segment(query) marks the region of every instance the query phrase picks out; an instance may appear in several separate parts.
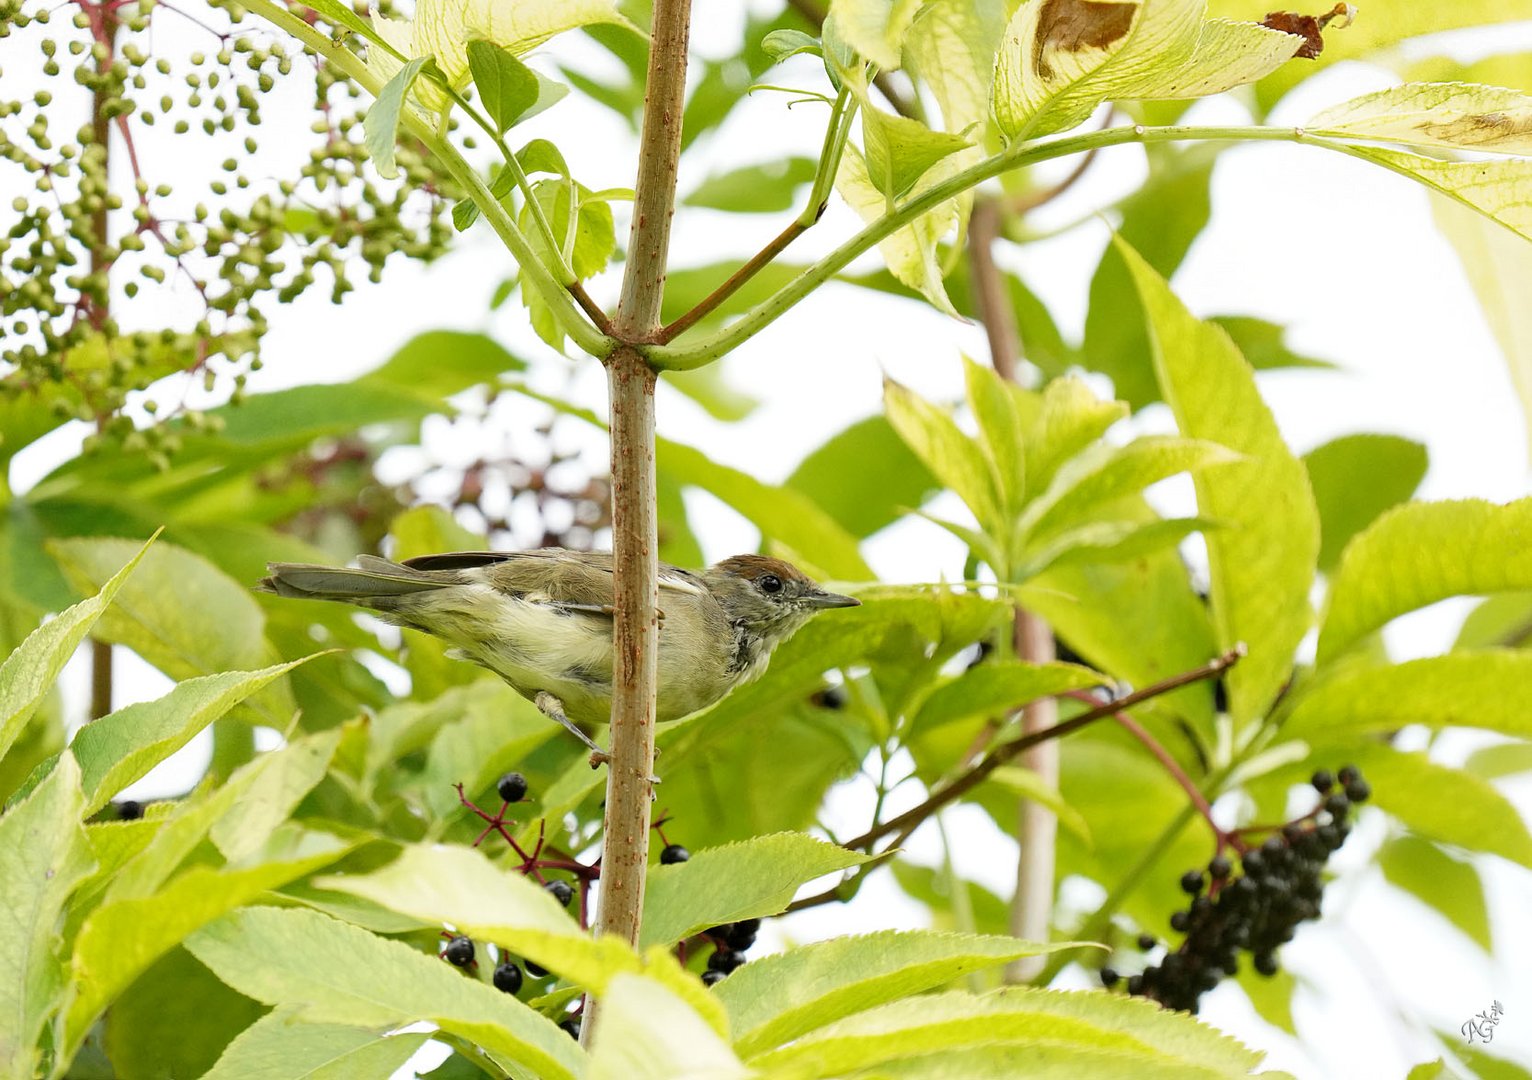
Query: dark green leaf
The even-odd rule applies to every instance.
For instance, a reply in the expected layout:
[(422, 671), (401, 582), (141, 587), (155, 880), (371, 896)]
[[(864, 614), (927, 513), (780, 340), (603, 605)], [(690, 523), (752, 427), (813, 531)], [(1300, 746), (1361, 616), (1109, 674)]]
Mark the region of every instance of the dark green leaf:
[[(175, 1080), (180, 1077), (204, 1077), (234, 1038), (264, 1015), (264, 1006), (232, 990), (183, 949), (178, 947), (166, 954), (141, 975), (107, 1014), (104, 1047), (120, 1075), (148, 1080)], [(300, 1073), (288, 1072), (284, 1080)], [(255, 1080), (255, 1073), (244, 1080)]]
[(809, 454), (787, 480), (785, 485), (810, 497), (854, 537), (866, 537), (897, 520), (904, 510), (919, 507), (938, 487), (938, 483), (883, 416), (877, 415), (851, 425)]
[(443, 399), (475, 385), (493, 385), (503, 373), (524, 371), (527, 365), (486, 334), (443, 330), (420, 333), (403, 345), (384, 365), (362, 377), (359, 383), (412, 393), (436, 405)]
[(466, 51), (470, 71), (485, 109), (499, 131), (503, 133), (515, 124), (538, 99), (540, 84), (534, 72), (508, 51), (487, 40), (477, 39), (467, 42)]
[(1218, 325), (1226, 331), (1249, 363), (1257, 370), (1285, 368), (1304, 368), (1333, 369), (1335, 364), (1294, 352), (1285, 342), (1286, 328), (1254, 316), (1212, 316), (1209, 321)]
[(821, 54), (820, 41), (815, 37), (800, 30), (780, 29), (767, 34), (761, 41), (761, 48), (774, 62), (778, 63), (792, 56), (802, 53)]
[(640, 946), (669, 945), (708, 927), (747, 918), (775, 915), (785, 910), (800, 886), (819, 877), (866, 863), (870, 857), (799, 833), (780, 833), (695, 852), (689, 862), (668, 866), (655, 864), (649, 870)]
[(817, 163), (812, 159), (804, 157), (790, 157), (757, 165), (739, 167), (724, 173), (709, 176), (683, 200), (685, 205), (739, 213), (764, 213), (784, 211), (793, 207), (798, 187), (813, 181)]
[(1309, 452), (1303, 459), (1308, 471), (1321, 521), (1321, 547), (1318, 567), (1327, 573), (1335, 568), (1347, 543), (1388, 509), (1411, 498), (1428, 468), (1427, 448), (1416, 442), (1395, 436), (1377, 435), (1353, 435), (1334, 440)]

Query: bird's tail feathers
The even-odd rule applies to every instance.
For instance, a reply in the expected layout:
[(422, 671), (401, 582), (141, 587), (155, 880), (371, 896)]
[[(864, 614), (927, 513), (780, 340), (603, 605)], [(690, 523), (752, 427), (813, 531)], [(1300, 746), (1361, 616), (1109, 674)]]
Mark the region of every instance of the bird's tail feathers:
[(256, 586), (257, 590), (293, 598), (333, 600), (369, 606), (391, 606), (390, 601), (396, 598), (437, 589), (452, 583), (373, 556), (359, 557), (360, 568), (353, 568), (291, 563), (268, 563), (269, 575)]

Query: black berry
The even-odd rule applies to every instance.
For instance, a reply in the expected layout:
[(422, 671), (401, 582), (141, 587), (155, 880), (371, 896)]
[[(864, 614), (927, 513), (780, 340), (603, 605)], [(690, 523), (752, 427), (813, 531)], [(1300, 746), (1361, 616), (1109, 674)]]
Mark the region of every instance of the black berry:
[(690, 858), (690, 851), (680, 844), (669, 844), (662, 851), (659, 858), (661, 863), (665, 865), (672, 865), (687, 862)]
[(1208, 874), (1214, 881), (1221, 881), (1227, 879), (1232, 871), (1232, 866), (1229, 858), (1221, 854), (1214, 857), (1208, 864)]
[(118, 820), (136, 820), (143, 818), (144, 810), (142, 804), (134, 800), (124, 800), (116, 804), (117, 816)]
[(1179, 933), (1184, 933), (1187, 929), (1189, 925), (1189, 916), (1187, 912), (1183, 911), (1177, 911), (1171, 915), (1169, 922), (1171, 929)]
[(702, 973), (701, 978), (704, 985), (711, 987), (722, 981), (726, 976), (724, 972), (712, 969), (708, 969)]
[(1353, 764), (1347, 764), (1339, 769), (1337, 773), (1337, 779), (1342, 786), (1347, 786), (1353, 783), (1360, 778), (1360, 773), (1357, 767)]
[(723, 948), (719, 948), (708, 958), (708, 969), (728, 974), (745, 963), (746, 958), (739, 953)]
[(1350, 810), (1350, 801), (1345, 794), (1336, 793), (1327, 796), (1324, 802), (1324, 809), (1337, 819), (1342, 819)]
[(1119, 981), (1120, 977), (1119, 973), (1114, 969), (1110, 967), (1104, 967), (1100, 969), (1100, 979), (1103, 985), (1108, 988), (1112, 987)]
[(492, 979), (494, 987), (503, 992), (514, 995), (521, 989), (524, 979), (521, 968), (514, 962), (507, 960), (502, 960), (494, 970)]
[(459, 967), (466, 967), (474, 962), (475, 956), (475, 947), (472, 939), (464, 935), (458, 935), (450, 939), (442, 955), (452, 964)]
[(744, 952), (753, 946), (756, 940), (756, 932), (745, 923), (741, 922), (733, 925), (724, 936), (724, 941), (728, 948), (737, 952)]
[(581, 1020), (577, 1017), (571, 1017), (571, 1018), (561, 1021), (558, 1026), (572, 1037), (578, 1040), (581, 1032)]
[(1370, 784), (1359, 778), (1346, 785), (1345, 790), (1346, 797), (1353, 803), (1359, 803), (1367, 801), (1371, 794)]
[(554, 897), (561, 906), (568, 906), (574, 895), (574, 891), (571, 885), (566, 881), (555, 879), (547, 882), (544, 886), (545, 890)]
[(1152, 935), (1146, 933), (1138, 935), (1137, 944), (1141, 951), (1149, 951), (1155, 948), (1158, 943), (1156, 938)]
[(1311, 779), (1312, 786), (1322, 795), (1328, 794), (1333, 787), (1335, 782), (1334, 778), (1330, 771), (1325, 769), (1315, 771)]
[(1200, 871), (1190, 870), (1183, 875), (1180, 882), (1182, 890), (1191, 895), (1196, 895), (1201, 892), (1204, 884), (1204, 878)]
[(523, 960), (524, 967), (527, 974), (535, 978), (541, 978), (548, 975), (548, 970), (530, 960)]
[(527, 795), (528, 785), (525, 776), (519, 772), (511, 772), (501, 776), (497, 782), (496, 789), (501, 798), (506, 802), (511, 803), (519, 802)]
[(1275, 975), (1278, 969), (1278, 963), (1274, 954), (1270, 952), (1262, 952), (1255, 955), (1253, 961), (1253, 967), (1259, 974), (1269, 977)]

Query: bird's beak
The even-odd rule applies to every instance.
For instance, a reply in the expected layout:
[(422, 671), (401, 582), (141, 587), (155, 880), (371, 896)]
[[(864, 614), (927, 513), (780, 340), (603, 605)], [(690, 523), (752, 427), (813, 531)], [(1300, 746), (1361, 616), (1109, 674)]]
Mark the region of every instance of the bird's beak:
[(842, 608), (860, 606), (860, 601), (855, 598), (816, 589), (803, 595), (803, 601), (807, 606), (818, 609)]

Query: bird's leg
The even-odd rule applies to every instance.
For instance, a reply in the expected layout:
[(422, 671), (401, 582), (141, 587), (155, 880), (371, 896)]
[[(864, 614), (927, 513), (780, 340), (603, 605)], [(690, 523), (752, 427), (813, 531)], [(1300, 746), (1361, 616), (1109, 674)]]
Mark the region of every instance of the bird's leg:
[(539, 691), (534, 699), (534, 704), (542, 713), (558, 723), (591, 749), (591, 764), (593, 768), (610, 761), (610, 756), (572, 721), (566, 715), (562, 702), (554, 695), (545, 691)]
[[(534, 698), (534, 704), (542, 712), (573, 734), (591, 749), (590, 764), (593, 769), (611, 762), (610, 754), (604, 750), (574, 724), (566, 715), (561, 701), (555, 695), (541, 690)], [(647, 779), (654, 784), (659, 784), (660, 778), (651, 774)]]

